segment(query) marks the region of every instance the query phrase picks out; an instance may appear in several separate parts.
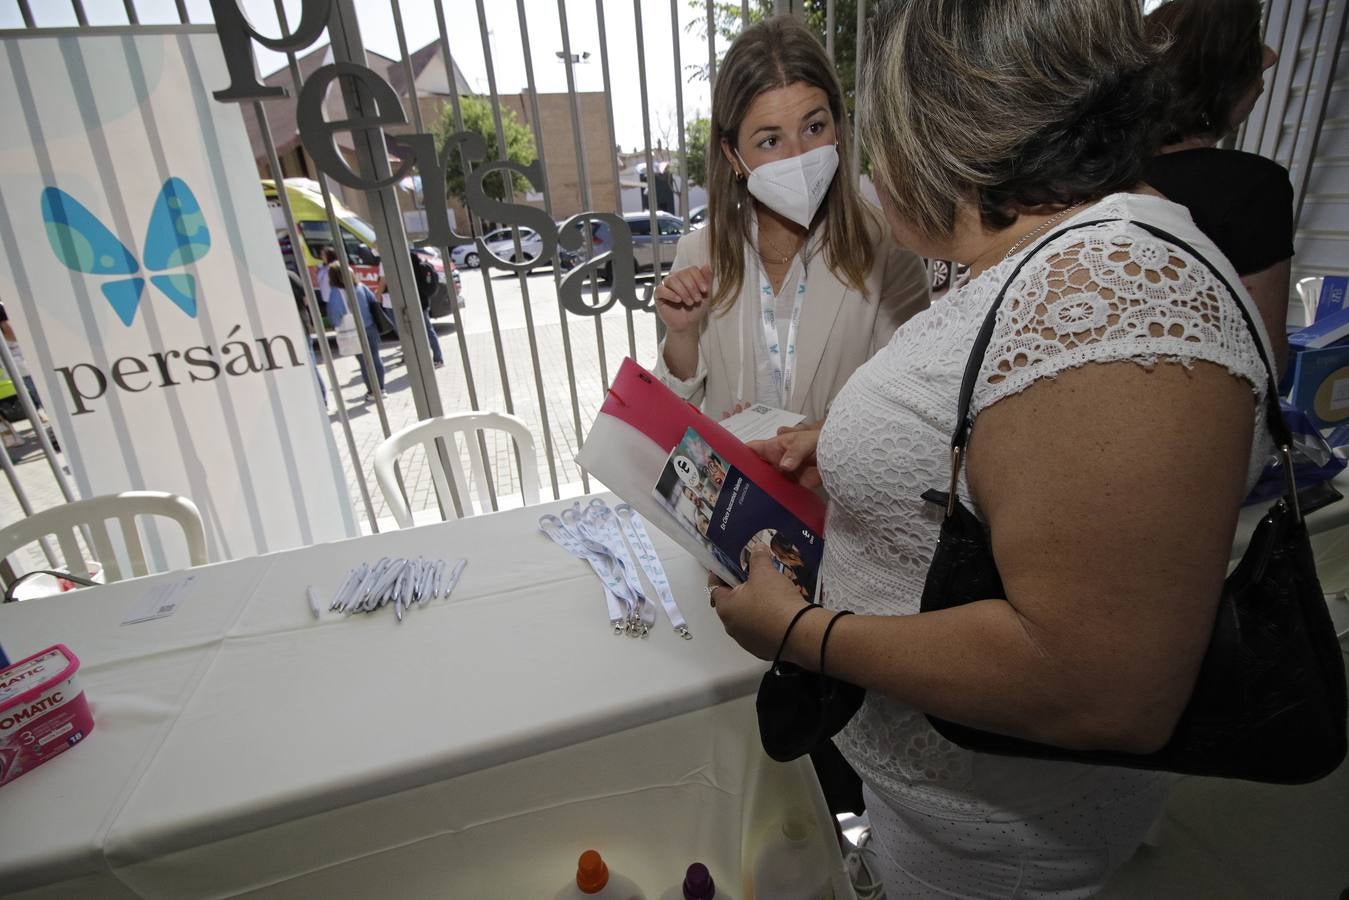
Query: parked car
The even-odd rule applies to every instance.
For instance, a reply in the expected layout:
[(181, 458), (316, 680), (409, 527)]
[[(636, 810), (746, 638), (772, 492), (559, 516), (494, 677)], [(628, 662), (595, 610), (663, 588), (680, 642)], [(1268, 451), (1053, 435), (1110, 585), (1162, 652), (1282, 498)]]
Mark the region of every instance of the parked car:
[[(625, 213), (623, 217), (631, 232), (635, 267), (640, 271), (654, 269), (655, 247), (651, 234), (651, 218), (649, 212)], [(672, 265), (677, 244), (684, 231), (683, 220), (661, 210), (657, 215), (658, 240), (660, 248), (661, 270), (668, 270)], [(561, 249), (561, 264), (566, 268), (570, 268), (610, 249), (612, 245), (611, 231), (607, 225), (600, 223), (592, 223), (592, 239), (589, 247), (584, 246), (579, 250)], [(601, 273), (602, 280), (611, 280), (611, 270), (607, 265)], [(580, 230), (583, 223), (577, 223), (573, 226)]]
[(688, 221), (690, 229), (697, 229), (703, 226), (706, 222), (708, 211), (707, 205), (701, 205), (693, 208), (690, 212)]
[[(516, 262), (514, 228), (505, 227), (493, 230), (482, 236), (482, 240), (493, 254), (509, 262)], [(518, 227), (521, 246), (522, 261), (532, 261), (538, 257), (542, 250), (542, 237), (532, 229), (525, 227)], [(455, 246), (451, 252), (451, 261), (469, 268), (477, 268), (482, 264), (476, 243)]]
[(480, 259), (476, 243), (466, 243), (451, 248), (450, 255), (451, 261), (458, 266), (471, 269), (480, 267)]
[(496, 256), (509, 262), (529, 262), (537, 258), (542, 251), (543, 242), (541, 236), (532, 229), (525, 227), (518, 228), (520, 244), (520, 258), (516, 256), (515, 239), (512, 228), (501, 228), (488, 233), (483, 239), (486, 248)]

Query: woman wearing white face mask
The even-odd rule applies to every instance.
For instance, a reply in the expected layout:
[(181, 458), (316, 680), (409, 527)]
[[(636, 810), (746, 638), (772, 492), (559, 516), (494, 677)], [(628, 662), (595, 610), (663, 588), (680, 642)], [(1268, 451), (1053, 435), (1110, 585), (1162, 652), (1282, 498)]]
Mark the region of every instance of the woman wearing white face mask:
[(655, 290), (657, 312), (667, 329), (655, 370), (667, 385), (717, 418), (744, 404), (761, 403), (806, 415), (807, 421), (822, 421), (833, 398), (854, 370), (886, 344), (897, 327), (928, 304), (927, 276), (920, 258), (889, 243), (879, 211), (860, 199), (849, 163), (851, 138), (838, 77), (818, 41), (797, 19), (783, 16), (754, 25), (737, 37), (719, 70), (713, 99), (711, 137), (722, 153), (708, 152), (708, 225), (680, 240), (671, 272)]

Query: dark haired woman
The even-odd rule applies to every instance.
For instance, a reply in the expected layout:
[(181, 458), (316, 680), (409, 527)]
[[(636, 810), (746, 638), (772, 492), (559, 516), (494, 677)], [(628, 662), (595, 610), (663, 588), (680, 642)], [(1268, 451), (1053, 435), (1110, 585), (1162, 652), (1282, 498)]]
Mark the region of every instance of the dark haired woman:
[(749, 27), (735, 40), (719, 69), (712, 105), (712, 143), (708, 157), (709, 224), (681, 238), (671, 272), (655, 290), (657, 312), (667, 329), (655, 370), (669, 386), (714, 417), (755, 402), (802, 413), (809, 422), (822, 420), (835, 395), (855, 369), (887, 343), (898, 325), (928, 305), (927, 279), (921, 259), (886, 242), (880, 212), (859, 199), (856, 173), (849, 170), (851, 140), (839, 77), (816, 38), (796, 19), (783, 15)]
[(1290, 265), (1293, 254), (1293, 194), (1287, 170), (1269, 158), (1215, 146), (1245, 122), (1264, 87), (1263, 74), (1279, 61), (1276, 52), (1262, 42), (1260, 0), (1169, 0), (1147, 16), (1147, 29), (1153, 40), (1170, 42), (1160, 61), (1171, 91), (1161, 153), (1148, 164), (1146, 180), (1170, 199), (1187, 207), (1200, 230), (1210, 237), (1233, 265), (1258, 306), (1274, 345), (1276, 360), (1282, 370), (1287, 350), (1285, 328), (1290, 288)]
[[(1143, 185), (1143, 165), (1157, 149), (1155, 127), (1162, 95), (1138, 0), (907, 0), (880, 6), (862, 73), (859, 120), (885, 214), (898, 241), (925, 255), (969, 264), (969, 278), (907, 323), (841, 390), (821, 431), (796, 430), (760, 445), (767, 459), (816, 462), (830, 496), (821, 578), (826, 604), (858, 613), (839, 618), (823, 647), (832, 611), (807, 608), (787, 640), (785, 659), (867, 688), (866, 702), (835, 740), (866, 786), (874, 847), (888, 897), (1087, 897), (1132, 853), (1161, 809), (1168, 781), (1159, 773), (975, 753), (941, 738), (924, 715), (1066, 748), (1153, 752), (1167, 742), (1190, 694), (1213, 627), (1240, 505), (1266, 459), (1264, 328), (1243, 325), (1250, 299), (1230, 264), (1181, 207)], [(949, 484), (958, 396), (967, 361), (994, 302), (1005, 289), (973, 387), (971, 440), (956, 486), (961, 501), (985, 525), (1003, 588), (985, 599), (937, 612), (919, 612), (942, 516), (921, 494)], [(744, 586), (714, 589), (716, 610), (732, 638), (757, 655), (771, 658), (802, 601), (764, 551), (756, 551)]]

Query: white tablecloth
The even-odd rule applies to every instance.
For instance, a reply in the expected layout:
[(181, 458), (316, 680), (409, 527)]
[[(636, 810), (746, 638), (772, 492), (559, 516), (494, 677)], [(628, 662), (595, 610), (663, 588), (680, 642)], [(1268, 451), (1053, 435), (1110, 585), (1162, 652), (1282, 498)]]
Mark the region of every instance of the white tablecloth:
[[(29, 897), (154, 897), (376, 895), (396, 876), (402, 894), (481, 898), (547, 896), (567, 878), (579, 851), (594, 844), (653, 893), (691, 859), (701, 858), (742, 897), (755, 849), (790, 807), (824, 818), (808, 765), (776, 766), (758, 750), (750, 697), (765, 666), (731, 644), (703, 599), (699, 566), (662, 536), (653, 535), (696, 639), (680, 641), (664, 621), (645, 642), (610, 635), (598, 584), (588, 570), (534, 531), (540, 507), (203, 567), (172, 617), (129, 626), (119, 624), (151, 585), (184, 577), (171, 573), (0, 608), (0, 639), (13, 660), (62, 641), (82, 658), (81, 679), (97, 719), (89, 740), (0, 790), (0, 893), (22, 890)], [(387, 608), (372, 616), (311, 618), (303, 590), (310, 583), (330, 595), (350, 567), (385, 555), (471, 560), (452, 599), (414, 610), (400, 626)], [(1346, 524), (1349, 501), (1312, 515), (1313, 532)], [(1245, 511), (1237, 548), (1259, 516)]]
[[(173, 616), (136, 625), (118, 624), (149, 586), (178, 572), (0, 608), (0, 639), (15, 660), (59, 641), (81, 656), (83, 685), (94, 707), (95, 730), (83, 744), (0, 790), (0, 891), (27, 889), (30, 896), (227, 896), (254, 890), (273, 895), (374, 894), (396, 875), (402, 893), (484, 898), (549, 896), (574, 873), (576, 855), (593, 844), (654, 896), (699, 857), (738, 894), (757, 847), (790, 807), (819, 824), (821, 863), (841, 873), (821, 799), (806, 762), (779, 767), (758, 749), (751, 696), (765, 667), (729, 641), (703, 597), (704, 573), (661, 535), (653, 535), (695, 639), (678, 639), (664, 618), (646, 641), (614, 636), (595, 576), (536, 531), (538, 507), (199, 568), (193, 587)], [(453, 598), (411, 611), (400, 625), (389, 607), (372, 615), (311, 617), (305, 586), (330, 596), (350, 567), (385, 555), (470, 560)]]

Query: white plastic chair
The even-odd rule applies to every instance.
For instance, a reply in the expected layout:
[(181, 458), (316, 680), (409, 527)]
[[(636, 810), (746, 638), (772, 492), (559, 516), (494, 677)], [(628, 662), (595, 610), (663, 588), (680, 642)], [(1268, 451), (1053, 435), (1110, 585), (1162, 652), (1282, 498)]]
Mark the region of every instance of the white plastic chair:
[[(89, 498), (41, 511), (0, 530), (0, 559), (8, 558), (18, 550), (49, 536), (56, 537), (67, 571), (82, 576), (90, 570), (80, 545), (80, 531), (84, 528), (92, 547), (93, 559), (102, 565), (105, 580), (109, 582), (150, 574), (142, 539), (135, 521), (137, 517), (159, 516), (173, 520), (182, 528), (192, 567), (209, 563), (202, 518), (196, 506), (189, 498), (165, 492), (137, 491)], [(109, 525), (113, 521), (120, 530), (130, 569), (125, 572), (114, 549)]]
[(1296, 284), (1296, 290), (1301, 303), (1304, 318), (1302, 323), (1304, 327), (1313, 323), (1315, 319), (1315, 310), (1319, 299), (1324, 277), (1317, 276), (1301, 278)]
[(479, 434), (492, 430), (504, 431), (512, 437), (519, 453), (522, 491), (525, 505), (536, 505), (541, 497), (534, 440), (524, 422), (514, 416), (498, 413), (465, 412), (419, 422), (389, 436), (375, 450), (373, 465), (377, 481), (396, 522), (401, 529), (413, 525), (412, 514), (398, 486), (395, 467), (398, 458), (409, 449), (422, 445), (441, 507), (449, 518), (456, 517), (453, 499), (437, 445), (438, 440), (443, 439), (451, 477), (466, 515), (473, 515), (473, 505), (455, 436), (462, 434), (468, 452), (472, 476), (476, 485), (480, 509), (485, 512), (492, 508), (487, 472), (478, 439)]

